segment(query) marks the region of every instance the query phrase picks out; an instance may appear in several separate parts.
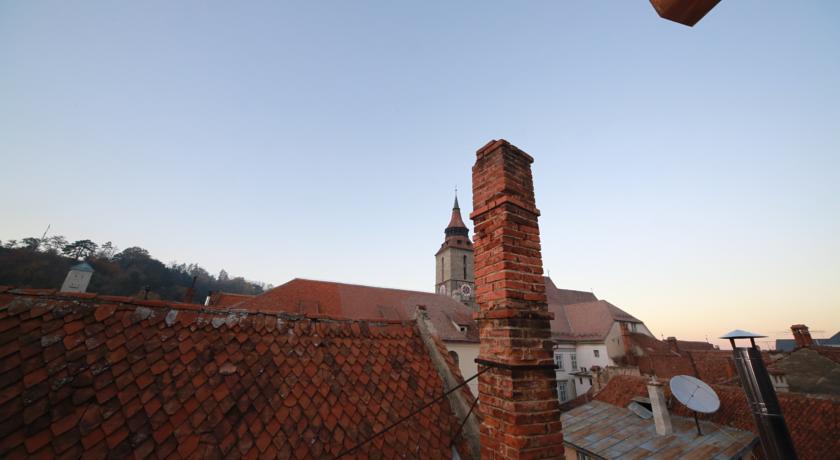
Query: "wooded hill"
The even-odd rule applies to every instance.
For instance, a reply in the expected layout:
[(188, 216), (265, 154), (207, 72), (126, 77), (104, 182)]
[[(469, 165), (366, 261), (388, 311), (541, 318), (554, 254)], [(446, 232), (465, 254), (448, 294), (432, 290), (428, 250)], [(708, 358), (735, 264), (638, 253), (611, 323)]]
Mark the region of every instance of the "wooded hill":
[(171, 263), (167, 265), (154, 258), (144, 248), (132, 247), (119, 251), (109, 242), (100, 245), (88, 240), (81, 240), (70, 243), (59, 235), (45, 239), (31, 238), (7, 241), (0, 245), (0, 285), (31, 288), (60, 288), (71, 266), (84, 261), (91, 265), (95, 271), (87, 291), (101, 294), (143, 297), (147, 286), (149, 288), (148, 299), (157, 299), (182, 301), (188, 289), (196, 276), (194, 303), (202, 303), (209, 291), (223, 291), (232, 293), (253, 295), (262, 293), (268, 287), (262, 283), (249, 281), (241, 277), (231, 277), (223, 270), (215, 277), (196, 264)]

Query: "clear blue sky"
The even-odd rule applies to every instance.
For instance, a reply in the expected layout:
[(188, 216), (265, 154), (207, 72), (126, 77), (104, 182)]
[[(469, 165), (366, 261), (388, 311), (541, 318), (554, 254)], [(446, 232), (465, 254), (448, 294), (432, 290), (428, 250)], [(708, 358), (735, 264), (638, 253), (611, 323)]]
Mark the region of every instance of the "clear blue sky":
[(659, 19), (646, 0), (595, 2), (169, 2), (0, 2), (0, 240), (39, 235), (47, 225), (69, 238), (143, 246), (162, 261), (186, 261), (277, 285), (298, 276), (432, 291), (435, 252), (441, 242), (455, 185), (467, 209), (474, 151), (490, 139), (505, 138), (533, 155), (546, 269), (561, 287), (589, 289), (643, 319), (655, 333), (698, 339), (740, 328), (776, 335), (798, 321), (832, 334), (840, 325), (840, 3), (832, 1), (790, 2), (724, 1), (693, 29)]

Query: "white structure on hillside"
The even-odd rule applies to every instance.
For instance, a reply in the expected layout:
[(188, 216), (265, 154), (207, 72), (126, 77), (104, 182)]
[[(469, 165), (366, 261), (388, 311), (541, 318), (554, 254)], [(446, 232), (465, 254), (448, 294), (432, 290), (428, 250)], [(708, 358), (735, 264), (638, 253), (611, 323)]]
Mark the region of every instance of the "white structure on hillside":
[(61, 288), (61, 292), (77, 292), (82, 293), (86, 292), (94, 270), (88, 263), (83, 262), (72, 267), (71, 268), (66, 277)]
[(589, 292), (559, 289), (550, 278), (546, 277), (545, 282), (548, 308), (554, 315), (551, 325), (552, 337), (554, 341), (554, 357), (557, 368), (557, 390), (560, 401), (565, 402), (588, 391), (592, 385), (592, 367), (597, 366), (603, 368), (616, 365), (616, 361), (625, 355), (625, 347), (622, 336), (621, 324), (625, 323), (628, 331), (653, 336), (645, 325), (638, 319), (606, 301), (597, 299), (593, 293)]

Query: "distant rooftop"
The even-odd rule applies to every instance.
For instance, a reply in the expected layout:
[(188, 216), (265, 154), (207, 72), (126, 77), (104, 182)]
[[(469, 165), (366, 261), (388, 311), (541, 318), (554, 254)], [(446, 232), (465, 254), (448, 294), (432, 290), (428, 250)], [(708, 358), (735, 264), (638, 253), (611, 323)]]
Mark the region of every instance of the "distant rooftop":
[[(412, 320), (419, 306), (425, 307), (439, 337), (445, 341), (478, 342), (478, 330), (469, 307), (448, 296), (435, 293), (386, 288), (297, 278), (236, 305), (240, 309), (325, 315), (353, 319), (377, 320), (381, 319), (394, 320)], [(462, 331), (459, 326), (465, 327), (467, 331)]]
[(545, 277), (546, 294), (549, 311), (554, 314), (554, 318), (551, 322), (551, 331), (554, 338), (569, 340), (603, 340), (609, 332), (615, 321), (641, 323), (641, 321), (618, 307), (604, 300), (599, 300), (592, 292), (559, 289), (549, 277)]
[[(814, 345), (823, 346), (829, 346), (840, 347), (840, 332), (836, 332), (831, 338), (813, 338)], [(796, 343), (794, 339), (777, 339), (775, 342), (775, 349), (778, 351), (793, 351), (796, 347)]]

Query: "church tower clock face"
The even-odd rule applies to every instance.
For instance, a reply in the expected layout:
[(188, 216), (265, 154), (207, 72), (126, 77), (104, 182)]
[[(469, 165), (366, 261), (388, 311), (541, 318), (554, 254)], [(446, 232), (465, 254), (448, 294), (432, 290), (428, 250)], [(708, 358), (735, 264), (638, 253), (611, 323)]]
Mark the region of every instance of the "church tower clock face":
[(441, 294), (446, 294), (446, 286), (444, 285), (440, 285), (438, 288), (438, 293)]
[(460, 287), (460, 291), (463, 296), (466, 297), (470, 297), (472, 293), (472, 289), (470, 285), (466, 284), (462, 284)]

